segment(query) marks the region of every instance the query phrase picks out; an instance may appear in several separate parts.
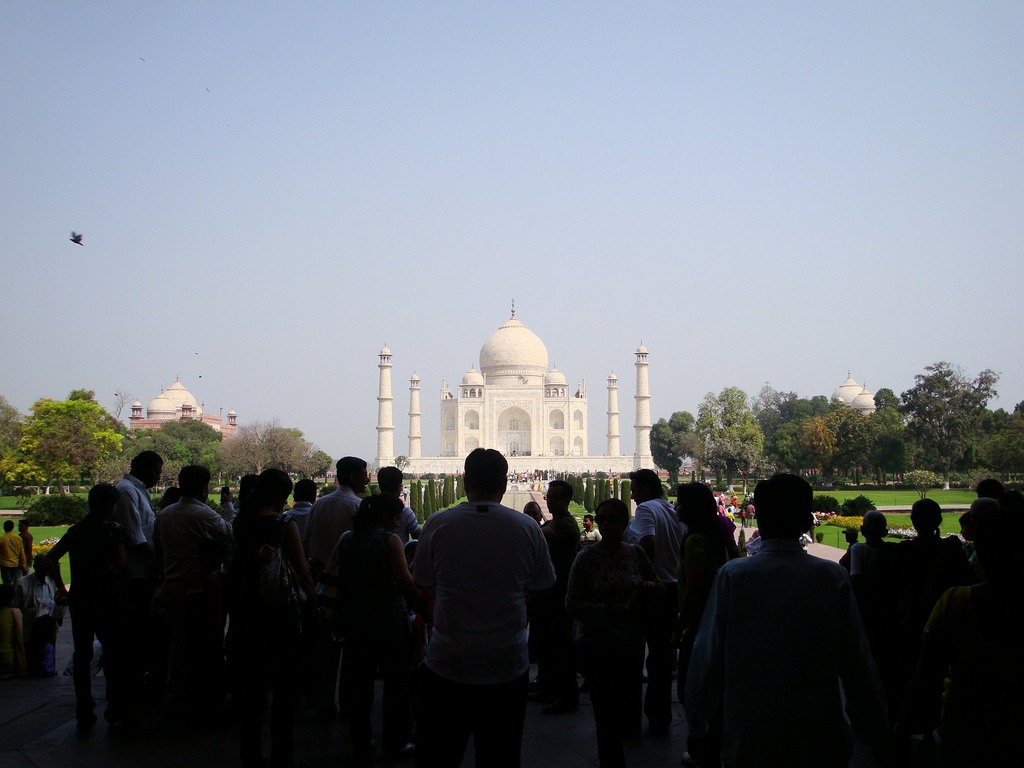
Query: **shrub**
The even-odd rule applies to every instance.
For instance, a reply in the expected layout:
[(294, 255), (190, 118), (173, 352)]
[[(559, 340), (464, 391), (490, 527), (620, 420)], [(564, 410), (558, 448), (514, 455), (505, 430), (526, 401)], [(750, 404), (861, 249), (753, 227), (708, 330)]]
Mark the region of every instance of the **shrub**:
[(821, 494), (814, 496), (812, 503), (812, 512), (835, 513), (839, 511), (840, 505), (838, 501), (835, 497), (828, 495)]
[[(868, 511), (875, 510), (877, 506), (866, 496), (861, 495), (844, 501), (840, 508), (842, 515), (852, 517), (862, 517)], [(855, 527), (859, 527), (860, 523), (859, 521)]]
[(821, 544), (823, 541), (824, 537), (824, 533), (822, 532), (818, 532), (815, 534), (815, 538), (817, 542), (817, 543)]
[(74, 524), (82, 520), (88, 512), (88, 502), (86, 497), (69, 495), (46, 495), (37, 497), (30, 503), (23, 518), (32, 526), (49, 526)]

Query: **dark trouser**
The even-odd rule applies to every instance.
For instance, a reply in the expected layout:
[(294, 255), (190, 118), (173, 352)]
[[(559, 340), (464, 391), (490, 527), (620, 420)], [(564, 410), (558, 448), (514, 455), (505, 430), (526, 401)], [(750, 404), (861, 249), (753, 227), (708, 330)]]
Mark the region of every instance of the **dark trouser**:
[(103, 649), (103, 668), (106, 685), (107, 713), (108, 718), (118, 718), (127, 712), (127, 623), (115, 611), (79, 598), (70, 605), (74, 650), (73, 679), (77, 703), (77, 715), (79, 719), (91, 715), (95, 706), (91, 690), (91, 664), (93, 657), (93, 638), (98, 639)]
[(342, 645), (335, 639), (330, 629), (322, 625), (316, 632), (313, 653), (314, 680), (312, 684), (314, 704), (319, 711), (333, 710), (336, 706), (336, 701), (344, 709), (347, 705), (351, 674), (351, 663), (345, 660), (351, 655), (342, 656)]
[(486, 685), (474, 685), (449, 681), (436, 674), (423, 665), (417, 673), (418, 700), (417, 721), (416, 764), (417, 768), (455, 768), (461, 765), (470, 734), (474, 738), (476, 765), (482, 768), (517, 768), (520, 764), (523, 725), (525, 720), (528, 673), (512, 681)]
[(600, 768), (618, 768), (626, 765), (621, 741), (625, 737), (639, 735), (641, 727), (641, 713), (643, 650), (640, 646), (632, 653), (616, 652), (581, 644), (579, 648), (583, 669), (590, 687), (590, 696), (593, 708)]
[[(270, 766), (290, 766), (294, 755), (294, 740), (293, 729), (298, 696), (298, 671), (296, 661), (287, 650), (296, 639), (279, 638), (280, 642), (272, 642), (266, 639), (248, 637), (241, 641), (239, 664), (246, 672), (240, 677), (240, 755), (243, 766), (262, 766), (262, 722), (267, 703), (267, 684), (273, 692), (270, 723), (271, 737)], [(255, 634), (260, 628), (253, 626), (246, 628)]]
[(565, 589), (552, 588), (544, 597), (535, 615), (535, 625), (530, 631), (539, 630), (538, 655), (538, 675), (543, 691), (556, 697), (561, 703), (578, 704), (579, 696), (576, 680), (576, 668), (571, 619), (565, 609)]
[(350, 731), (357, 755), (370, 752), (372, 740), (371, 713), (374, 695), (375, 673), (379, 665), (383, 681), (383, 723), (381, 744), (385, 755), (396, 752), (407, 744), (411, 736), (413, 722), (409, 686), (409, 661), (411, 651), (409, 637), (393, 641), (384, 641), (350, 635), (346, 640), (344, 654), (352, 675), (347, 689), (347, 702), (350, 719)]
[(53, 654), (56, 639), (57, 623), (51, 615), (38, 616), (33, 623), (30, 635), (26, 638), (25, 645), (26, 662), (30, 674), (38, 676), (51, 676), (56, 674), (55, 661)]
[[(133, 641), (127, 649), (128, 656), (126, 673), (128, 677), (129, 695), (138, 700), (142, 699), (144, 680), (153, 685), (157, 690), (161, 690), (164, 682), (162, 674), (156, 680), (153, 675), (154, 663), (154, 647), (159, 647), (154, 641), (154, 628), (152, 617), (151, 602), (158, 583), (156, 578), (133, 578), (130, 585), (128, 619), (134, 631)], [(162, 659), (156, 663), (156, 668), (162, 671), (165, 664)]]
[(14, 567), (0, 567), (0, 578), (3, 584), (15, 584), (22, 575), (22, 569), (16, 566)]
[(644, 705), (644, 711), (648, 720), (649, 728), (655, 733), (667, 731), (672, 719), (671, 699), (672, 695), (672, 672), (673, 650), (671, 638), (678, 613), (678, 594), (676, 582), (663, 582), (664, 592), (658, 600), (658, 604), (650, 610), (645, 628), (648, 652), (646, 663), (648, 682)]

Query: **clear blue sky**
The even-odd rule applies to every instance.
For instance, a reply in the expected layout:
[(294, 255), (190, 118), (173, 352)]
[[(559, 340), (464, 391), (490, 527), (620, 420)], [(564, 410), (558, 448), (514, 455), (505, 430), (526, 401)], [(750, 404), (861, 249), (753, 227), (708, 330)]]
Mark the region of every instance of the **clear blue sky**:
[[(734, 384), (754, 395), (764, 382), (806, 396), (831, 393), (850, 372), (870, 389), (907, 390), (928, 363), (948, 359), (972, 375), (989, 366), (1001, 374), (999, 406), (1024, 400), (1022, 265), (1024, 178), (1024, 4), (1017, 2), (667, 3), (192, 3), (12, 2), (0, 4), (0, 257), (4, 288), (0, 311), (0, 393), (24, 412), (37, 398), (89, 387), (108, 408), (119, 388), (145, 403), (179, 377), (209, 410), (236, 409), (242, 421), (274, 418), (298, 428), (330, 454), (375, 455), (377, 352), (386, 341), (394, 353), (396, 453), (406, 452), (407, 379), (415, 370), (423, 380), (424, 454), (438, 452), (438, 393), (442, 377), (458, 382), (517, 299), (517, 317), (539, 335), (572, 385), (585, 376), (590, 389), (591, 453), (604, 452), (605, 377), (613, 368), (621, 380), (623, 450), (632, 451), (633, 351), (641, 340), (649, 348), (653, 417), (696, 408), (704, 393)], [(84, 233), (84, 248), (68, 241), (71, 230)]]

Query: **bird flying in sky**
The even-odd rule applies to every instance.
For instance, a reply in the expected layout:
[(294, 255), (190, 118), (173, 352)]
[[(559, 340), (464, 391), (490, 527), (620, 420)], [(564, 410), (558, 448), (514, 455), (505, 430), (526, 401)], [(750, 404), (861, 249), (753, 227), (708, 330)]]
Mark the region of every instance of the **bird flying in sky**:
[(80, 245), (84, 245), (83, 241), (83, 235), (72, 231), (70, 240), (74, 243)]

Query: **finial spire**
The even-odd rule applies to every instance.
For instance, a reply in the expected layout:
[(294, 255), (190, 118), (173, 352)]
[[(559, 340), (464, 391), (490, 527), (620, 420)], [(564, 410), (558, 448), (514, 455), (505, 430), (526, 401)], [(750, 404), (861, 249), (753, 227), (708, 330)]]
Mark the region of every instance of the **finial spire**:
[(515, 300), (516, 299), (512, 298), (511, 305), (511, 315), (513, 319), (515, 316)]

